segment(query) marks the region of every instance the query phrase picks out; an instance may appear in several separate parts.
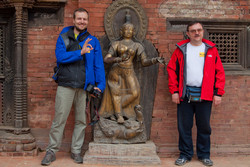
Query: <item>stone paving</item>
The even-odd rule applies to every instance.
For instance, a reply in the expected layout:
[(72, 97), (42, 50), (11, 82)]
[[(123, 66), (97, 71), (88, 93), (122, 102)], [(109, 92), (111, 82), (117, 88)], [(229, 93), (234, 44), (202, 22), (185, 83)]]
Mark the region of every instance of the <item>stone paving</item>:
[[(37, 155), (39, 156), (18, 157), (10, 157), (8, 156), (4, 157), (4, 156), (0, 157), (0, 167), (39, 167), (42, 159), (44, 157), (45, 153), (46, 152), (41, 152)], [(250, 167), (250, 155), (237, 155), (239, 156), (231, 155), (233, 156), (219, 157), (211, 157), (214, 163), (214, 167)], [(71, 158), (70, 159), (70, 154), (65, 152), (58, 152), (56, 155), (57, 160), (51, 163), (50, 167), (103, 167), (116, 167), (114, 166), (98, 164), (94, 165), (84, 164), (75, 164)], [(161, 165), (147, 166), (150, 167), (175, 167), (174, 162), (177, 157), (172, 157), (174, 158), (161, 158)], [(203, 167), (203, 165), (196, 159), (198, 158), (193, 158), (191, 162), (187, 163), (184, 167)], [(132, 167), (125, 164), (121, 166), (123, 167)], [(144, 167), (148, 165), (144, 165), (142, 166), (135, 166), (138, 167)]]

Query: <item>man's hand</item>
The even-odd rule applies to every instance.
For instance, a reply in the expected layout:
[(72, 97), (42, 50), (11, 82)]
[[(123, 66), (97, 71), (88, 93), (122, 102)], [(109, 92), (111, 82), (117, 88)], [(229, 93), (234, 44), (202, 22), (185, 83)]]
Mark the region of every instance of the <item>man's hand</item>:
[(93, 48), (91, 44), (88, 43), (93, 39), (88, 38), (85, 42), (81, 50), (81, 55), (85, 55), (83, 54), (88, 53), (92, 50), (93, 50)]
[(220, 96), (216, 96), (216, 94), (213, 98), (213, 102), (216, 107), (217, 105), (221, 104), (222, 98)]
[[(101, 93), (101, 91), (98, 87), (94, 87), (94, 89)], [(89, 95), (93, 97), (96, 98), (96, 96), (92, 94)]]
[(101, 91), (98, 87), (94, 87), (94, 89), (98, 90), (100, 93)]
[(177, 104), (181, 104), (180, 103), (179, 93), (175, 93), (173, 94), (172, 95), (172, 102)]

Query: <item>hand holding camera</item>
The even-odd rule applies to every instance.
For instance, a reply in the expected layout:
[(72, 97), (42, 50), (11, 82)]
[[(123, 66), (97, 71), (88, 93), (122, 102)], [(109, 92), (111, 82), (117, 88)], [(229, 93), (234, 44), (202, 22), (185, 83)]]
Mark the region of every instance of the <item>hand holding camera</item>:
[(92, 97), (96, 98), (101, 99), (101, 90), (97, 87), (96, 87), (93, 85), (89, 84), (86, 89), (87, 93), (88, 91)]

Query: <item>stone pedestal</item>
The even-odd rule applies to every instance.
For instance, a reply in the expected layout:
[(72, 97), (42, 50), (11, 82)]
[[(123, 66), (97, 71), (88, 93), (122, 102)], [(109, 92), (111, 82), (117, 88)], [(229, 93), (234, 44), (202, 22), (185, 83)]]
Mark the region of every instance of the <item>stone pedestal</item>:
[(0, 156), (36, 156), (37, 154), (37, 149), (35, 139), (30, 133), (26, 134), (21, 134), (17, 135), (12, 133), (10, 133), (3, 131), (0, 130)]
[(146, 143), (136, 144), (109, 144), (97, 143), (93, 142), (89, 143), (89, 150), (85, 153), (84, 158), (84, 164), (95, 164), (116, 165), (158, 165), (161, 163), (159, 158), (156, 153), (156, 148), (155, 144), (151, 141), (147, 141)]

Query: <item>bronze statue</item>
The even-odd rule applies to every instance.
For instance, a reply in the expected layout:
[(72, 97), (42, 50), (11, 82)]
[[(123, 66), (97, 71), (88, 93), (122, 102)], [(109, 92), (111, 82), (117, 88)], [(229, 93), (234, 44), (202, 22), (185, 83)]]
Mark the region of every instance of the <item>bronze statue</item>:
[(100, 116), (114, 120), (118, 122), (116, 123), (123, 124), (127, 120), (131, 119), (134, 120), (138, 120), (134, 108), (135, 106), (139, 105), (140, 99), (140, 86), (134, 70), (134, 64), (133, 66), (134, 59), (141, 62), (142, 66), (149, 66), (155, 64), (159, 62), (164, 64), (164, 58), (160, 57), (156, 57), (151, 59), (147, 59), (144, 49), (143, 45), (139, 42), (135, 41), (134, 37), (135, 33), (134, 25), (130, 23), (126, 22), (121, 28), (120, 32), (122, 38), (112, 43), (107, 55), (104, 57), (104, 62), (108, 64), (113, 64), (108, 74), (107, 84), (100, 109)]

